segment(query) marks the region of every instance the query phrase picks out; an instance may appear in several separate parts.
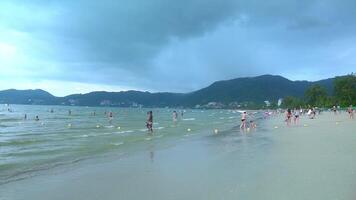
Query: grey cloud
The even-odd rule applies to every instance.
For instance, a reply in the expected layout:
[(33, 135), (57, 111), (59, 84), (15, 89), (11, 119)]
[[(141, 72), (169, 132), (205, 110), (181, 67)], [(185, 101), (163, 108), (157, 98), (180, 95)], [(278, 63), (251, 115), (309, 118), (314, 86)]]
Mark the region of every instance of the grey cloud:
[[(42, 77), (63, 80), (73, 80), (85, 82), (96, 82), (121, 85), (128, 84), (133, 87), (160, 90), (189, 91), (206, 85), (215, 80), (266, 73), (281, 74), (295, 78), (298, 70), (314, 73), (323, 69), (327, 77), (333, 73), (331, 66), (337, 63), (348, 65), (340, 72), (348, 71), (354, 67), (349, 55), (346, 60), (334, 59), (332, 55), (351, 47), (339, 40), (347, 38), (352, 42), (356, 41), (352, 36), (356, 34), (355, 19), (356, 2), (349, 0), (272, 0), (268, 1), (252, 0), (188, 0), (176, 1), (158, 0), (144, 1), (138, 0), (126, 1), (120, 0), (86, 1), (82, 0), (74, 1), (51, 1), (37, 0), (35, 1), (10, 1), (15, 5), (22, 4), (20, 11), (14, 20), (10, 20), (14, 13), (10, 11), (0, 15), (8, 20), (2, 25), (27, 33), (34, 41), (28, 48), (29, 52), (35, 46), (34, 56), (54, 63), (65, 73), (39, 73), (36, 79)], [(36, 12), (31, 16), (31, 11)]]

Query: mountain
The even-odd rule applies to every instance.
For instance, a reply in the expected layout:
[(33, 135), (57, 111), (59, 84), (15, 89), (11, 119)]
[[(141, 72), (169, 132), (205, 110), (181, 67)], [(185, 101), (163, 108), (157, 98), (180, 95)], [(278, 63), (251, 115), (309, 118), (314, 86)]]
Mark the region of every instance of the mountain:
[(0, 103), (22, 104), (55, 104), (56, 102), (57, 97), (56, 97), (49, 93), (45, 91), (40, 89), (30, 90), (21, 90), (10, 89), (6, 90), (0, 91)]
[(326, 88), (329, 94), (331, 94), (333, 90), (333, 78), (314, 82), (304, 81), (291, 81), (281, 76), (269, 75), (261, 75), (263, 76), (240, 78), (230, 80), (218, 81), (207, 87), (189, 94), (188, 101), (189, 105), (204, 104), (211, 102), (215, 102), (228, 103), (236, 101), (237, 102), (262, 102), (266, 100), (275, 101), (286, 96), (304, 97), (303, 96), (307, 88), (314, 84), (318, 84)]
[(293, 96), (302, 97), (308, 87), (314, 84), (318, 84), (326, 88), (330, 95), (333, 91), (333, 82), (334, 78), (326, 79), (314, 82), (304, 81), (291, 81), (281, 76), (269, 75), (261, 75), (263, 76), (239, 78), (215, 82), (208, 87), (189, 93), (171, 93), (165, 92), (159, 93), (155, 93), (135, 91), (111, 92), (100, 91), (83, 94), (75, 94), (62, 97), (56, 97), (45, 91), (41, 90), (16, 90), (12, 89), (8, 90), (0, 91), (0, 103), (19, 104), (64, 105), (95, 106), (109, 106), (136, 107), (140, 106), (149, 107), (195, 107), (198, 105), (203, 106), (210, 105), (210, 107), (225, 107), (242, 104), (263, 104), (264, 100), (275, 101), (286, 96)]

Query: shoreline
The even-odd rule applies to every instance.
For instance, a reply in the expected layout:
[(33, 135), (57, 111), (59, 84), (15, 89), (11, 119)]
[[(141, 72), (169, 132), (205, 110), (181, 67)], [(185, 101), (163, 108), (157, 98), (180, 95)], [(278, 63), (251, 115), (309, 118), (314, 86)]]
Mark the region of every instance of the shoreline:
[(352, 199), (356, 194), (353, 190), (356, 186), (356, 147), (355, 120), (348, 120), (346, 114), (335, 116), (326, 112), (312, 120), (303, 116), (300, 125), (288, 127), (282, 122), (283, 116), (278, 116), (264, 121), (263, 127), (259, 126), (256, 131), (243, 134), (228, 131), (221, 134), (196, 137), (180, 138), (179, 142), (173, 141), (164, 148), (157, 148), (154, 143), (148, 144), (143, 151), (136, 152), (113, 159), (115, 157), (80, 162), (66, 170), (65, 168), (51, 170), (42, 175), (2, 185), (0, 192), (5, 200), (20, 199), (149, 199), (234, 199), (238, 198), (251, 199)]

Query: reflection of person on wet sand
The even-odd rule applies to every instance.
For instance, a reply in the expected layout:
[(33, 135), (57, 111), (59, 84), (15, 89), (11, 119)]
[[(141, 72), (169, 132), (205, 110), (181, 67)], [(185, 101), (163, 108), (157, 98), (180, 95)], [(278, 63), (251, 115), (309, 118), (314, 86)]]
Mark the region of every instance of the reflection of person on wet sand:
[(148, 149), (149, 153), (150, 160), (153, 164), (154, 160), (155, 152), (154, 151), (155, 147), (154, 149), (154, 145), (150, 145)]
[(151, 162), (154, 162), (154, 151), (150, 151), (150, 158)]

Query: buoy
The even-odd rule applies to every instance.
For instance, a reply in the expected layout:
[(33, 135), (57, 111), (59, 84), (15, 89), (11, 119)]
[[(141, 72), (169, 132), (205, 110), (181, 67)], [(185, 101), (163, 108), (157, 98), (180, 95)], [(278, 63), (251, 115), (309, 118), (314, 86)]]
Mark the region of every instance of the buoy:
[(117, 129), (121, 129), (120, 125), (118, 128), (117, 126)]
[(192, 130), (190, 129), (189, 127), (187, 130), (188, 132)]
[(277, 126), (273, 127), (276, 129), (279, 127)]
[(96, 125), (96, 128), (100, 128), (100, 125)]
[(73, 125), (69, 123), (68, 126), (69, 127), (71, 127)]
[(219, 130), (218, 132), (218, 129), (215, 129), (214, 132), (216, 134), (218, 134)]

